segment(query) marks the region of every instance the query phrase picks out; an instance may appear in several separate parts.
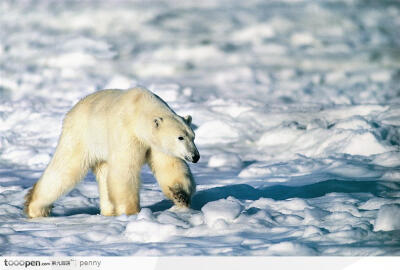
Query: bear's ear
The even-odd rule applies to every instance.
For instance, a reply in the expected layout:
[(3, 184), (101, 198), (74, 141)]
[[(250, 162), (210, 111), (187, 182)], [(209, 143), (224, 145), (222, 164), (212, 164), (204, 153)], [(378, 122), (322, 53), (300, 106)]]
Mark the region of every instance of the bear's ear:
[(154, 125), (157, 129), (158, 128), (163, 120), (163, 118), (161, 117), (157, 117), (153, 119), (154, 123)]
[(192, 121), (192, 117), (189, 115), (188, 115), (184, 117), (185, 122), (189, 125), (190, 125)]

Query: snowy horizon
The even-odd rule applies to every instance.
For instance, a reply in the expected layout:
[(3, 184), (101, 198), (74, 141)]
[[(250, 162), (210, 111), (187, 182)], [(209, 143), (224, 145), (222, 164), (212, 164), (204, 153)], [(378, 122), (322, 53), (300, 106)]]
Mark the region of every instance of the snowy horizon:
[[(216, 1), (105, 1), (5, 0), (0, 3), (0, 186), (0, 256), (320, 256), (400, 256), (400, 4), (396, 1), (343, 0), (339, 1), (284, 0)], [(198, 187), (190, 210), (178, 210), (164, 196), (149, 169), (142, 170), (141, 213), (130, 216), (106, 217), (100, 215), (97, 184), (92, 172), (74, 189), (55, 203), (50, 218), (27, 219), (23, 211), (23, 197), (41, 175), (53, 155), (60, 134), (63, 117), (80, 99), (98, 90), (114, 88), (127, 89), (140, 85), (161, 96), (178, 115), (191, 115), (201, 158), (198, 164), (189, 164)]]

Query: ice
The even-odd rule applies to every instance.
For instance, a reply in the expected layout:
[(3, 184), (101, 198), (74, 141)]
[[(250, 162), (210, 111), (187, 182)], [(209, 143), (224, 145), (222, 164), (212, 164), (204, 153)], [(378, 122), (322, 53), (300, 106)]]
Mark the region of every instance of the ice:
[(353, 130), (371, 129), (371, 125), (368, 123), (366, 119), (360, 116), (355, 116), (347, 119), (341, 120), (340, 120), (336, 123), (335, 124), (334, 128), (345, 129), (355, 129)]
[(311, 248), (305, 245), (291, 242), (282, 242), (280, 243), (274, 244), (270, 246), (264, 255), (272, 256), (276, 255), (287, 256), (293, 255), (291, 256), (305, 256), (316, 255), (316, 251)]
[(371, 79), (374, 81), (379, 82), (385, 82), (389, 80), (390, 80), (391, 74), (391, 73), (392, 72), (383, 70), (381, 71), (372, 73), (371, 75)]
[(304, 32), (306, 33), (296, 33), (291, 36), (291, 43), (296, 46), (300, 46), (311, 45), (316, 42), (315, 41), (315, 40), (311, 33), (310, 33)]
[(218, 120), (212, 120), (214, 121), (209, 121), (200, 126), (196, 131), (197, 142), (200, 144), (206, 144), (212, 142), (212, 144), (221, 143), (227, 143), (236, 141), (240, 136), (240, 132), (229, 124), (225, 122)]
[[(327, 256), (400, 255), (399, 219), (400, 187), (400, 114), (398, 37), (400, 6), (388, 1), (343, 0), (336, 3), (304, 0), (292, 1), (230, 1), (228, 9), (226, 1), (181, 1), (159, 1), (155, 3), (143, 3), (139, 1), (92, 1), (2, 0), (1, 5), (0, 30), (0, 255), (61, 256), (185, 256), (323, 255)], [(126, 89), (138, 85), (149, 88), (162, 98), (181, 116), (191, 115), (201, 158), (198, 164), (189, 164), (198, 187), (190, 209), (177, 209), (163, 194), (148, 167), (143, 168), (140, 203), (142, 208), (137, 215), (110, 217), (100, 216), (97, 182), (91, 172), (77, 187), (54, 203), (51, 217), (28, 220), (23, 212), (23, 197), (42, 174), (53, 154), (61, 131), (63, 117), (77, 101), (95, 91), (108, 88)]]
[[(351, 138), (349, 143), (343, 148), (342, 152), (347, 154), (354, 155), (361, 155), (366, 156), (384, 153), (389, 151), (388, 150), (385, 146), (378, 142), (374, 135), (370, 133), (364, 133), (362, 134), (356, 134)], [(367, 145), (368, 147), (365, 146)]]
[(394, 203), (399, 203), (400, 201), (400, 199), (395, 199), (377, 198), (372, 198), (367, 201), (363, 203), (359, 206), (359, 209), (366, 210), (373, 210), (378, 209), (378, 210), (384, 205)]
[(270, 38), (274, 37), (275, 33), (274, 28), (270, 26), (272, 25), (266, 24), (261, 24), (257, 25), (253, 25), (240, 30), (235, 32), (234, 36), (233, 34), (233, 39), (238, 42), (246, 42), (250, 41), (255, 42), (261, 42), (264, 40), (262, 39)]
[(288, 129), (289, 128), (285, 128), (281, 129), (273, 130), (272, 132), (268, 132), (262, 135), (258, 142), (259, 146), (274, 146), (282, 144), (285, 145), (291, 144), (304, 132)]
[(374, 164), (387, 167), (396, 167), (400, 166), (400, 155), (397, 153), (399, 152), (388, 152), (381, 155), (377, 155), (374, 159)]
[(238, 217), (242, 209), (242, 205), (235, 200), (225, 199), (221, 199), (221, 200), (210, 202), (203, 206), (201, 210), (204, 214), (205, 222), (212, 227), (212, 226), (216, 225), (217, 226), (221, 226), (221, 222), (223, 225), (225, 220), (227, 222), (231, 222), (237, 217)]
[(319, 227), (314, 226), (310, 225), (312, 226), (307, 226), (304, 231), (303, 236), (305, 238), (319, 236), (321, 236), (323, 233)]
[(228, 168), (240, 168), (242, 164), (241, 160), (239, 156), (235, 154), (218, 154), (210, 157), (208, 162), (208, 166), (214, 168), (221, 168), (219, 169)]
[(127, 77), (121, 75), (117, 75), (112, 77), (111, 77), (109, 81), (105, 86), (106, 89), (128, 89), (138, 84), (137, 83), (137, 82)]
[(162, 224), (150, 221), (144, 220), (134, 221), (127, 224), (125, 234), (128, 238), (135, 242), (159, 242), (166, 241), (175, 235), (178, 234), (178, 230), (176, 226), (171, 224)]
[(142, 208), (140, 212), (139, 212), (137, 216), (137, 220), (154, 220), (154, 217), (152, 211), (148, 208)]
[(381, 206), (378, 212), (376, 220), (374, 226), (374, 231), (385, 231), (400, 230), (400, 204), (387, 204), (382, 206)]

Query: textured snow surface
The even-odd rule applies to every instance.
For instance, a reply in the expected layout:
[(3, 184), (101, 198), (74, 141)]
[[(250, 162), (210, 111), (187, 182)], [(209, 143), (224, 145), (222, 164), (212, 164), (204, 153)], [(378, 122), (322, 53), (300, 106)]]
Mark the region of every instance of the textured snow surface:
[[(23, 1), (1, 0), (0, 8), (0, 255), (309, 255), (400, 255), (400, 38), (400, 4), (396, 1), (282, 1), (213, 1), (53, 1), (49, 0)], [(156, 92), (181, 115), (191, 114), (201, 157), (199, 164), (190, 164), (198, 186), (191, 210), (178, 210), (164, 197), (147, 166), (142, 172), (141, 211), (137, 216), (104, 217), (100, 215), (97, 185), (91, 173), (75, 189), (55, 203), (51, 217), (29, 220), (23, 213), (23, 197), (44, 170), (54, 151), (61, 128), (63, 115), (82, 97), (97, 90), (108, 88), (126, 88), (142, 85)]]

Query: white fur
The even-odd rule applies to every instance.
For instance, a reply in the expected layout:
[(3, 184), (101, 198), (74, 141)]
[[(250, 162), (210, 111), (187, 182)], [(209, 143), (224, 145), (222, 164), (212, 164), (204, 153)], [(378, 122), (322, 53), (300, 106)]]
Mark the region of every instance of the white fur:
[(183, 159), (189, 160), (194, 154), (198, 153), (193, 141), (195, 136), (190, 126), (191, 117), (182, 118), (173, 112), (164, 101), (146, 89), (136, 88), (125, 91), (119, 90), (103, 90), (90, 95), (83, 99), (71, 109), (64, 119), (62, 133), (55, 154), (42, 176), (26, 198), (26, 211), (29, 217), (47, 216), (52, 203), (75, 186), (83, 177), (89, 169), (93, 170), (99, 185), (101, 214), (106, 215), (135, 214), (140, 210), (139, 200), (140, 170), (145, 163), (149, 164), (166, 196), (174, 201), (177, 205), (188, 206), (178, 201), (173, 191), (184, 191), (189, 197), (195, 192), (195, 185), (189, 168)]

